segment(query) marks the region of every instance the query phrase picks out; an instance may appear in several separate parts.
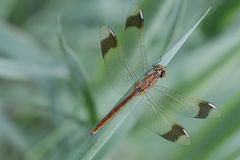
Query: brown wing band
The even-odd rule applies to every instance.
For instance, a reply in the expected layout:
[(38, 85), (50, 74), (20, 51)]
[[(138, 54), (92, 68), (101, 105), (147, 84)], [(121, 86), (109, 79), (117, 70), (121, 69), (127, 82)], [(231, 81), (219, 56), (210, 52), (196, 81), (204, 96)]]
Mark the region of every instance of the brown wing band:
[(166, 139), (173, 142), (176, 142), (179, 138), (180, 137), (184, 135), (187, 135), (188, 137), (187, 133), (184, 128), (177, 124), (175, 124), (171, 127), (173, 128), (168, 132), (162, 135), (161, 136)]
[(198, 107), (199, 105), (199, 111), (197, 116), (195, 117), (198, 118), (204, 118), (208, 117), (208, 116), (210, 112), (213, 108), (208, 102), (204, 101), (200, 102), (199, 101)]
[(104, 57), (108, 51), (112, 48), (116, 48), (117, 46), (117, 38), (113, 33), (110, 29), (110, 31), (109, 36), (102, 40), (101, 42), (101, 46), (102, 56)]
[(141, 9), (138, 14), (134, 15), (128, 17), (126, 22), (125, 29), (125, 30), (130, 27), (133, 27), (142, 28), (144, 24), (144, 20), (143, 15), (141, 11)]

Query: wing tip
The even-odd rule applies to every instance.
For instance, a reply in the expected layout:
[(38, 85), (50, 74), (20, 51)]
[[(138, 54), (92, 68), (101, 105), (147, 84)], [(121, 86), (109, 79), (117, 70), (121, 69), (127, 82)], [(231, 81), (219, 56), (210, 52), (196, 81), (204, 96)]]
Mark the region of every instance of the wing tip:
[(101, 29), (101, 35), (102, 33), (101, 37), (102, 35), (102, 39), (104, 39), (108, 36), (110, 35), (108, 34), (114, 35), (112, 36), (116, 37), (116, 35), (111, 27), (106, 25), (102, 25), (100, 31)]

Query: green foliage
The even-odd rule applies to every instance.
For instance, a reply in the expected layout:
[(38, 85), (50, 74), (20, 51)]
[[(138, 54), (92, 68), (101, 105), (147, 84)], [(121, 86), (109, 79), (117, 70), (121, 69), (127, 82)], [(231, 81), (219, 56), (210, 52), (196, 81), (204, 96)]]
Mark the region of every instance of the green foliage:
[[(177, 90), (186, 95), (206, 99), (218, 105), (222, 113), (221, 117), (214, 119), (200, 120), (183, 117), (177, 117), (186, 128), (192, 137), (192, 144), (187, 147), (171, 143), (148, 131), (135, 120), (130, 114), (131, 110), (126, 109), (99, 133), (94, 137), (90, 135), (90, 130), (123, 96), (116, 93), (109, 83), (104, 70), (100, 49), (100, 25), (105, 24), (111, 26), (121, 39), (124, 28), (124, 23), (129, 7), (137, 1), (120, 1), (110, 0), (106, 1), (62, 0), (41, 1), (19, 0), (0, 0), (0, 159), (27, 159), (31, 160), (50, 159), (146, 159), (239, 159), (239, 113), (239, 98), (240, 94), (239, 85), (240, 75), (239, 70), (240, 46), (239, 0), (156, 0), (150, 1), (144, 0), (140, 2), (145, 18), (145, 25), (144, 40), (150, 63), (161, 56), (165, 62), (164, 54), (169, 53), (173, 47), (186, 33), (190, 33), (191, 29), (208, 9), (212, 8), (210, 12), (180, 49), (177, 55), (171, 56), (166, 61), (171, 60), (167, 67), (167, 74), (168, 80), (162, 84), (169, 88)], [(61, 26), (58, 22), (58, 18), (61, 14)]]

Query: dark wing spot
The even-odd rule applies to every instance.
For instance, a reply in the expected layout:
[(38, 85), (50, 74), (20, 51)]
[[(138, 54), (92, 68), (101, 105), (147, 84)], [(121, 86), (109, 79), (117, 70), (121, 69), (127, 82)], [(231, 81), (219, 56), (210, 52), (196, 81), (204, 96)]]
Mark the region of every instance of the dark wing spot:
[(212, 105), (209, 104), (211, 103), (204, 101), (200, 102), (199, 101), (198, 107), (199, 105), (199, 111), (197, 116), (195, 117), (198, 118), (205, 118), (209, 115), (210, 111), (215, 107)]
[(172, 127), (172, 129), (168, 132), (162, 135), (161, 136), (166, 139), (173, 142), (176, 142), (179, 138), (180, 137), (184, 135), (188, 136), (189, 137), (185, 129), (179, 125), (178, 124), (174, 124)]
[(101, 42), (101, 46), (102, 56), (104, 57), (108, 51), (112, 48), (116, 48), (117, 46), (117, 38), (115, 34), (114, 34), (112, 30), (108, 29), (110, 30), (109, 36), (102, 40)]
[(142, 28), (144, 24), (144, 19), (143, 14), (141, 10), (141, 8), (138, 13), (136, 15), (132, 15), (128, 17), (126, 21), (125, 30), (129, 27), (133, 27)]

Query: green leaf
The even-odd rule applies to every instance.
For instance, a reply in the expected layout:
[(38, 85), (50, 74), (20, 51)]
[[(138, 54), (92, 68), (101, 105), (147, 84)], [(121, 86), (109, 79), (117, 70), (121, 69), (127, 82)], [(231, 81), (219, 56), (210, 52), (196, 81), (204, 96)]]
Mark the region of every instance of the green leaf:
[(68, 71), (67, 71), (65, 66), (61, 65), (48, 65), (50, 66), (45, 65), (29, 63), (19, 61), (11, 59), (4, 58), (0, 58), (0, 77), (4, 79), (21, 80), (33, 80), (37, 78), (49, 78), (66, 79), (66, 78), (68, 75)]
[(77, 86), (82, 92), (85, 100), (86, 108), (89, 112), (90, 122), (94, 124), (95, 123), (97, 118), (96, 117), (95, 103), (94, 101), (92, 92), (90, 86), (90, 80), (91, 79), (87, 78), (87, 74), (85, 70), (81, 61), (80, 60), (71, 48), (66, 43), (62, 33), (61, 28), (60, 17), (58, 20), (58, 40), (60, 45), (67, 65), (71, 73), (71, 75), (74, 81)]
[(1, 125), (0, 135), (4, 135), (6, 142), (9, 142), (14, 146), (21, 152), (24, 154), (28, 155), (27, 156), (26, 158), (33, 159), (33, 160), (35, 159), (32, 154), (31, 154), (28, 152), (30, 148), (26, 141), (26, 137), (21, 133), (15, 124), (14, 124), (6, 117), (2, 114), (0, 112), (0, 127)]
[(46, 55), (47, 51), (39, 45), (34, 38), (27, 34), (23, 31), (2, 21), (0, 21), (0, 47), (1, 55), (16, 59), (23, 62), (33, 63), (48, 64), (54, 63), (55, 61), (52, 57), (47, 54)]

